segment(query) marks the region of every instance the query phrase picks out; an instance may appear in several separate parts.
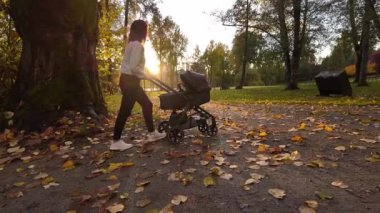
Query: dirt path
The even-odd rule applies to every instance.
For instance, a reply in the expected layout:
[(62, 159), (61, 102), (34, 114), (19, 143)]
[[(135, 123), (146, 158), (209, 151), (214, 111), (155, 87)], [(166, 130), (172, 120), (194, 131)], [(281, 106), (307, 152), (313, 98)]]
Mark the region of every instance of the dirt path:
[[(105, 126), (91, 136), (70, 138), (71, 143), (67, 142), (71, 132), (66, 130), (66, 136), (56, 137), (63, 133), (55, 130), (45, 134), (46, 142), (27, 147), (43, 136), (28, 137), (19, 140), (20, 148), (26, 147), (25, 151), (11, 155), (7, 153), (11, 139), (0, 142), (0, 191), (0, 212), (64, 212), (72, 210), (78, 212), (107, 212), (108, 207), (123, 208), (125, 212), (220, 212), (295, 212), (299, 211), (308, 212), (380, 212), (380, 110), (379, 106), (346, 107), (259, 105), (232, 106), (213, 104), (205, 105), (218, 118), (219, 134), (214, 137), (204, 137), (195, 129), (185, 132), (189, 138), (177, 146), (164, 141), (141, 147), (141, 136), (142, 128), (127, 127), (126, 135), (135, 137), (135, 148), (122, 152), (108, 152), (111, 127)], [(171, 204), (172, 199), (174, 203), (184, 201), (178, 205)], [(14, 156), (22, 156), (25, 162)], [(135, 120), (141, 119), (138, 115)], [(267, 192), (272, 191), (274, 196)], [(305, 204), (309, 200), (309, 205)]]

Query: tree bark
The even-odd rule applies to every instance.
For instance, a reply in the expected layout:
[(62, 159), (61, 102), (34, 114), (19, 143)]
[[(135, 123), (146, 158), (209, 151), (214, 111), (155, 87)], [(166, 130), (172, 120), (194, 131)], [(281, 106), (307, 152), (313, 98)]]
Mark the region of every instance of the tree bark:
[(293, 44), (293, 51), (292, 66), (292, 70), (290, 74), (290, 80), (288, 83), (287, 89), (298, 89), (297, 83), (296, 80), (296, 75), (298, 72), (300, 62), (301, 52), (301, 46), (302, 48), (300, 36), (301, 30), (301, 0), (293, 0), (293, 17), (294, 21), (293, 32), (294, 39)]
[(132, 0), (125, 0), (125, 9), (124, 13), (125, 11), (124, 23), (125, 33), (123, 38), (125, 43), (126, 44), (127, 44), (127, 40), (128, 26), (129, 17), (129, 13), (130, 1)]
[(248, 49), (248, 37), (249, 19), (249, 15), (250, 5), (249, 0), (246, 0), (246, 10), (245, 35), (245, 44), (244, 53), (243, 64), (242, 75), (239, 84), (236, 88), (237, 89), (243, 89), (243, 88), (245, 81), (247, 67)]
[(287, 26), (286, 27), (285, 8), (285, 2), (282, 0), (277, 0), (276, 3), (276, 10), (277, 12), (280, 29), (280, 42), (283, 54), (283, 58), (285, 66), (285, 78), (287, 85), (286, 89), (292, 89), (291, 85), (292, 71), (292, 62), (290, 54), (290, 45)]
[(366, 2), (368, 5), (369, 10), (369, 14), (374, 23), (374, 27), (376, 28), (377, 34), (377, 36), (380, 40), (380, 18), (376, 11), (374, 3), (372, 0), (366, 0)]
[(356, 25), (355, 16), (355, 7), (356, 1), (354, 0), (348, 0), (348, 5), (349, 17), (350, 25), (351, 29), (350, 30), (351, 38), (355, 53), (356, 59), (356, 63), (355, 68), (356, 66), (355, 78), (355, 82), (358, 82), (359, 80), (360, 73), (361, 67), (361, 57), (362, 59), (361, 48), (359, 42), (358, 33)]
[(11, 0), (10, 5), (11, 15), (15, 23), (16, 29), (22, 40), (23, 46), (16, 83), (6, 102), (7, 109), (16, 111), (16, 124), (20, 124), (21, 129), (35, 123), (43, 125), (49, 114), (56, 114), (57, 109), (72, 109), (87, 112), (94, 116), (106, 113), (105, 104), (100, 87), (95, 50), (97, 45), (98, 27), (98, 6), (97, 1), (79, 0), (37, 0), (33, 1)]
[(368, 1), (366, 1), (365, 4), (365, 9), (363, 20), (363, 26), (361, 38), (361, 59), (360, 57), (361, 63), (361, 68), (359, 73), (360, 73), (358, 82), (358, 86), (368, 86), (368, 84), (366, 80), (367, 70), (368, 58), (369, 50), (370, 30), (371, 25), (370, 20), (371, 20), (370, 15), (370, 5)]

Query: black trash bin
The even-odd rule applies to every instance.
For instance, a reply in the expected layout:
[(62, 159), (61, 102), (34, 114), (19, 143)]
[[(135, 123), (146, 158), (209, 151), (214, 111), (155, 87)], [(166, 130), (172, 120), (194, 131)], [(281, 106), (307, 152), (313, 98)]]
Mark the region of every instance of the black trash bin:
[(322, 72), (321, 72), (315, 76), (315, 80), (319, 90), (321, 96), (328, 96), (332, 94), (337, 95), (353, 96), (352, 95), (352, 89), (348, 79), (348, 77), (344, 71), (324, 71)]

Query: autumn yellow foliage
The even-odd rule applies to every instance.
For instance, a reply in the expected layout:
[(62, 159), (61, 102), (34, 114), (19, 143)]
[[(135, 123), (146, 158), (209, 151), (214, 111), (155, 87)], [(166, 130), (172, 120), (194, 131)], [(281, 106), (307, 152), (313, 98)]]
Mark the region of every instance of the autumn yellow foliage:
[[(348, 76), (354, 76), (356, 72), (356, 68), (355, 64), (351, 64), (353, 65), (346, 66), (344, 69), (344, 70)], [(368, 63), (367, 66), (367, 74), (375, 74), (376, 72), (376, 63)]]

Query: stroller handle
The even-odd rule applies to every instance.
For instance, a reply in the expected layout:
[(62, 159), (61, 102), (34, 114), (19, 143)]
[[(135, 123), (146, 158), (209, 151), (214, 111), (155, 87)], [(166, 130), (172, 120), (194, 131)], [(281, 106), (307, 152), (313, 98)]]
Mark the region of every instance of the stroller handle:
[(175, 90), (169, 86), (167, 85), (163, 82), (154, 76), (150, 75), (148, 78), (148, 80), (149, 80), (156, 85), (162, 89), (167, 92), (176, 92), (176, 90)]

